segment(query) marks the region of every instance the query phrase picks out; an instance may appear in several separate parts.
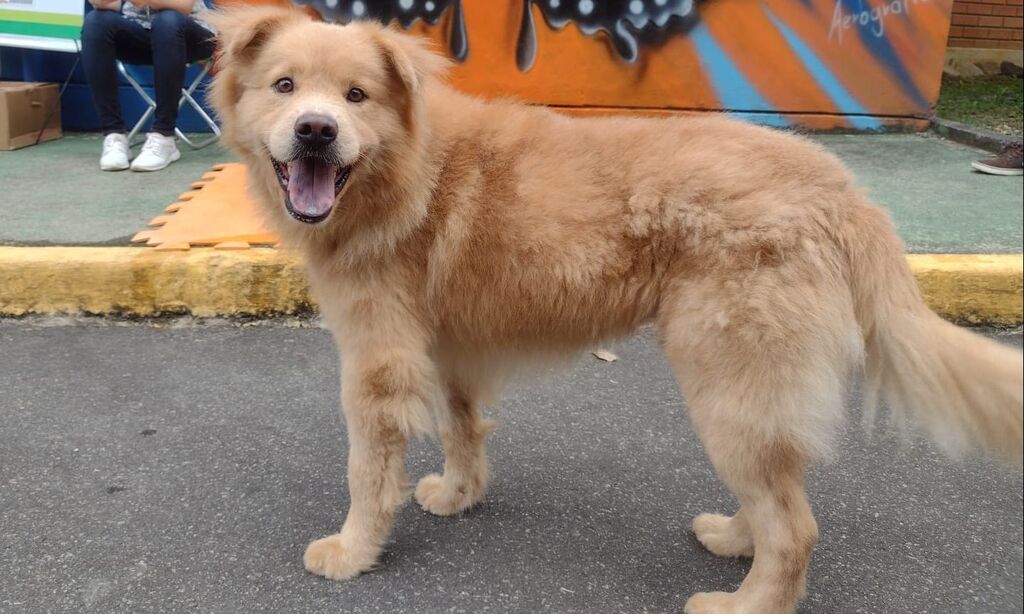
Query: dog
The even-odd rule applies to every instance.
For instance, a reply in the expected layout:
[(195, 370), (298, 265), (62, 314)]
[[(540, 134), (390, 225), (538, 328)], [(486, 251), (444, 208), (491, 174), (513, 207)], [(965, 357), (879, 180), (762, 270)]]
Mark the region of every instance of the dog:
[(695, 535), (710, 552), (727, 557), (754, 557), (751, 570), (736, 592), (695, 593), (685, 605), (687, 613), (791, 613), (805, 593), (805, 575), (818, 534), (803, 485), (806, 465), (827, 453), (842, 414), (849, 381), (863, 367), (869, 406), (883, 400), (895, 413), (915, 416), (949, 448), (979, 447), (1019, 465), (1022, 453), (1022, 354), (941, 320), (925, 306), (888, 215), (867, 200), (838, 160), (814, 144), (795, 136), (715, 116), (664, 119), (576, 118), (509, 101), (484, 101), (456, 92), (442, 80), (447, 62), (415, 38), (373, 23), (326, 24), (293, 10), (249, 7), (214, 14), (222, 51), (211, 95), (227, 142), (248, 164), (250, 192), (273, 227), (304, 255), (311, 287), (343, 358), (341, 404), (348, 428), (350, 508), (340, 532), (310, 543), (303, 557), (306, 570), (334, 580), (350, 579), (375, 565), (410, 486), (402, 461), (409, 436), (436, 432), (446, 455), (443, 472), (420, 478), (413, 495), (425, 511), (444, 516), (461, 513), (482, 499), (489, 477), (484, 441), (492, 426), (480, 413), (511, 372), (534, 361), (569, 357), (651, 321), (688, 404), (690, 418), (718, 474), (741, 504), (734, 515), (701, 514), (692, 522)]

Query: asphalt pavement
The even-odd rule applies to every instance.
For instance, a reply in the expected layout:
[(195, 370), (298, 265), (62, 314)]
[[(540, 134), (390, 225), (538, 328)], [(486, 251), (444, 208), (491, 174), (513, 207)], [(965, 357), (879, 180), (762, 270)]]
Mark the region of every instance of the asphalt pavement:
[[(732, 512), (736, 505), (714, 474), (686, 419), (681, 397), (649, 331), (609, 347), (621, 358), (608, 364), (586, 354), (574, 368), (517, 381), (489, 413), (500, 422), (489, 443), (494, 479), (481, 505), (459, 518), (434, 518), (411, 502), (403, 508), (379, 570), (342, 584), (306, 574), (300, 560), (307, 542), (338, 530), (346, 507), (344, 425), (337, 410), (338, 364), (325, 329), (181, 322), (133, 323), (45, 320), (0, 321), (0, 612), (366, 612), (680, 612), (688, 595), (699, 590), (734, 590), (748, 569), (747, 561), (720, 559), (703, 550), (688, 528), (693, 515), (707, 511)], [(857, 394), (833, 461), (813, 468), (807, 486), (822, 536), (809, 573), (809, 595), (800, 612), (845, 613), (1002, 613), (1023, 611), (1022, 473), (982, 459), (947, 460), (927, 441), (901, 439), (881, 424), (870, 437), (860, 426)], [(442, 467), (438, 444), (425, 440), (412, 445), (407, 466), (414, 479)], [(988, 332), (1020, 348), (1021, 333)]]

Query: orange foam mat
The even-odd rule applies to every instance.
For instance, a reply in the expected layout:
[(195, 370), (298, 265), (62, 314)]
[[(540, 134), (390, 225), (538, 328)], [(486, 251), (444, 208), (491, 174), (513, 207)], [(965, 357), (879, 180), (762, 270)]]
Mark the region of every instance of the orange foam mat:
[(166, 208), (167, 214), (158, 216), (149, 222), (151, 228), (137, 233), (131, 242), (143, 242), (160, 250), (187, 250), (194, 246), (212, 246), (218, 249), (245, 249), (253, 245), (277, 245), (279, 237), (268, 230), (246, 191), (246, 168), (242, 163), (217, 164), (198, 181), (192, 184), (192, 190), (182, 194), (177, 201)]

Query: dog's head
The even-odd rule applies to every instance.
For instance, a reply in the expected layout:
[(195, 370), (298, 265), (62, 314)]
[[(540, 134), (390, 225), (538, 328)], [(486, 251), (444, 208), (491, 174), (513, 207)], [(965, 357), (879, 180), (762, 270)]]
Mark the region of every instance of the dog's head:
[(280, 204), (294, 220), (311, 225), (320, 224), (344, 205), (354, 190), (390, 165), (383, 159), (412, 139), (413, 119), (423, 82), (443, 66), (444, 60), (426, 50), (416, 39), (368, 22), (342, 26), (314, 21), (302, 11), (263, 7), (246, 7), (214, 13), (208, 17), (218, 29), (220, 50), (211, 98), (223, 125), (225, 141), (244, 155), (252, 173), (277, 184)]

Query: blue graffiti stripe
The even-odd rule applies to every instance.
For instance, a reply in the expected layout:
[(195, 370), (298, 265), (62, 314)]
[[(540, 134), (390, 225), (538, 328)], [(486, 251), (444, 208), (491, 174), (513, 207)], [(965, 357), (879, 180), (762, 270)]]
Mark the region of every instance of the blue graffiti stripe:
[[(716, 42), (704, 24), (700, 23), (688, 35), (695, 46), (723, 108), (732, 111), (752, 110), (765, 111), (776, 111), (775, 107), (764, 98), (749, 82), (743, 74)], [(744, 118), (755, 119), (761, 123), (779, 127), (785, 127), (791, 125), (783, 116), (771, 113), (762, 114), (743, 114)]]
[(843, 86), (827, 67), (801, 39), (797, 34), (765, 6), (763, 10), (782, 34), (790, 48), (794, 51), (804, 66), (831, 99), (841, 113), (852, 115), (847, 119), (853, 128), (864, 130), (879, 130), (883, 127), (878, 120), (872, 117), (865, 117), (869, 113)]
[(753, 123), (775, 127), (785, 128), (791, 126), (791, 122), (783, 115), (778, 113), (764, 113), (737, 111), (731, 111), (727, 113), (730, 117)]
[[(896, 78), (901, 88), (915, 103), (921, 111), (929, 108), (929, 103), (917, 88), (899, 56), (892, 46), (888, 38), (884, 36), (877, 36), (872, 32), (870, 24), (862, 25), (858, 23), (857, 29), (859, 36), (875, 58), (884, 66), (888, 66)], [(859, 13), (864, 10), (871, 10), (871, 7), (861, 0), (838, 0), (846, 11), (852, 13)], [(909, 0), (905, 0), (903, 6), (906, 13), (906, 7)]]

